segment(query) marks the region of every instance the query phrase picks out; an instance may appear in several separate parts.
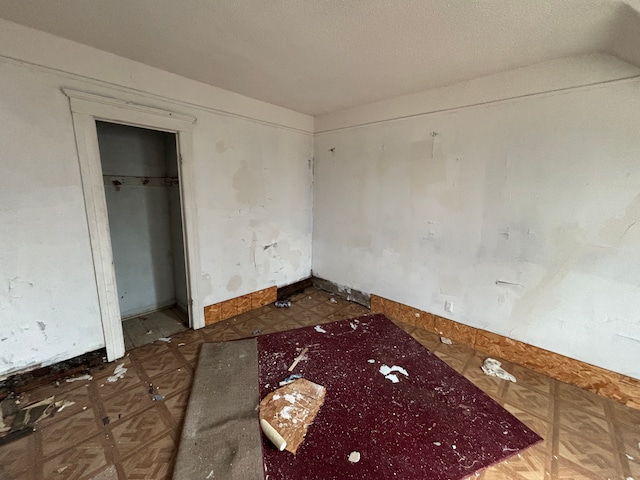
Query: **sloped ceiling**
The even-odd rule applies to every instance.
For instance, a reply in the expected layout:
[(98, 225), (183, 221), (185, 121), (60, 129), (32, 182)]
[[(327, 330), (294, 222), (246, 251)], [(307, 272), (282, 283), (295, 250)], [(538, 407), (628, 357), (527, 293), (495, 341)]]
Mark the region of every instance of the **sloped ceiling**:
[(187, 77), (304, 113), (316, 115), (423, 90), (557, 58), (588, 53), (608, 53), (640, 66), (640, 0), (475, 0), (67, 0), (0, 0), (0, 17)]

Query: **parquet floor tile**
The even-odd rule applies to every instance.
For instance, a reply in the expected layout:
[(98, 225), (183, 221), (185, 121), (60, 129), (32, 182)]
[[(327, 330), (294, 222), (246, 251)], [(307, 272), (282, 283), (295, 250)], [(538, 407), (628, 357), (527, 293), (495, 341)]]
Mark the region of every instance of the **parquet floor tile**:
[(564, 464), (570, 463), (574, 466), (587, 471), (602, 478), (613, 475), (622, 476), (618, 466), (619, 461), (607, 445), (603, 446), (602, 443), (596, 443), (576, 435), (568, 435), (561, 430), (559, 436), (559, 449), (558, 454)]
[(176, 445), (171, 436), (167, 434), (153, 442), (145, 446), (145, 448), (134, 453), (130, 456), (123, 460), (122, 464), (128, 479), (133, 480), (162, 480), (171, 478), (172, 468), (176, 450)]
[(121, 457), (126, 456), (148, 442), (155, 437), (158, 437), (169, 430), (169, 426), (165, 424), (165, 420), (156, 408), (150, 408), (111, 428), (116, 445)]
[(18, 474), (32, 467), (32, 457), (36, 449), (35, 444), (35, 435), (30, 435), (19, 439), (0, 447), (0, 478), (12, 478), (18, 476)]
[(98, 432), (98, 424), (94, 412), (94, 406), (72, 416), (51, 424), (43, 428), (39, 432), (42, 442), (43, 455), (46, 457), (67, 449), (73, 446)]
[(94, 436), (78, 444), (44, 462), (43, 469), (43, 478), (63, 478), (71, 480), (76, 480), (89, 476), (93, 473), (96, 473), (107, 465), (107, 461), (103, 445), (100, 440), (99, 436)]
[(142, 410), (146, 409), (152, 406), (152, 400), (147, 388), (140, 384), (126, 390), (122, 391), (118, 394), (102, 400), (103, 409), (105, 416), (111, 424), (120, 420), (128, 418)]

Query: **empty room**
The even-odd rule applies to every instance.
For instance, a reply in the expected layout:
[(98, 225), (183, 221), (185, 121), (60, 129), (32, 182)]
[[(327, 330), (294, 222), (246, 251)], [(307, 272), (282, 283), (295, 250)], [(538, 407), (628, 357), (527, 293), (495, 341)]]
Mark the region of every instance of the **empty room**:
[(16, 480), (65, 479), (431, 479), (435, 480), (640, 479), (640, 0), (431, 1), (279, 0), (110, 0), (0, 0), (0, 478)]

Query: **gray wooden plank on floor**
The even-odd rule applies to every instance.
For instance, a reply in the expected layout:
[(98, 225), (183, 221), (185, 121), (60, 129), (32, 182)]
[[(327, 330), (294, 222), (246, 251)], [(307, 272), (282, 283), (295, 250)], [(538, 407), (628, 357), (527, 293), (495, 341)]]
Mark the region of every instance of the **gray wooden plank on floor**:
[(206, 343), (202, 345), (187, 410), (173, 475), (173, 480), (214, 479), (237, 480), (264, 480), (258, 406), (259, 402), (257, 345), (256, 338), (244, 340), (218, 343)]

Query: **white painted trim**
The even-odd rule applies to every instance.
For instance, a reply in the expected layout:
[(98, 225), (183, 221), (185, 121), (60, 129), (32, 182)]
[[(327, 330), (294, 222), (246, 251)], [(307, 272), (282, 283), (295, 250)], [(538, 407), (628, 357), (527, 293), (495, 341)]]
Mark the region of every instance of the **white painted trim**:
[[(246, 101), (255, 102), (269, 108), (275, 108), (301, 118), (296, 121), (292, 118), (283, 121), (280, 116), (276, 117), (260, 113), (251, 114), (247, 112), (243, 113), (234, 109), (230, 105), (237, 106), (237, 101), (232, 104), (224, 102), (227, 107), (215, 106), (218, 102), (213, 102), (215, 94), (203, 96), (209, 99), (208, 104), (199, 103), (194, 100), (181, 99), (161, 94), (153, 93), (119, 83), (110, 82), (103, 79), (77, 73), (61, 68), (57, 68), (36, 62), (0, 54), (0, 63), (42, 72), (55, 75), (76, 81), (87, 82), (97, 87), (105, 87), (115, 92), (147, 99), (151, 101), (160, 101), (166, 104), (171, 104), (181, 108), (185, 107), (209, 113), (223, 117), (234, 118), (307, 135), (313, 135), (313, 117), (302, 113), (256, 100), (228, 91), (223, 92), (231, 94), (242, 103)], [(200, 84), (194, 81), (198, 85), (205, 88), (213, 88), (217, 91), (222, 90), (205, 84)]]
[(125, 352), (124, 342), (116, 284), (105, 194), (102, 176), (95, 119), (86, 113), (72, 113), (75, 134), (88, 224), (92, 251), (99, 305), (108, 360), (112, 361), (123, 356)]
[(183, 232), (183, 239), (185, 247), (185, 263), (187, 282), (187, 296), (189, 303), (189, 319), (191, 328), (196, 329), (203, 328), (205, 324), (204, 311), (201, 297), (199, 293), (200, 263), (200, 257), (199, 238), (197, 224), (197, 211), (194, 193), (195, 189), (192, 147), (192, 134), (188, 131), (177, 131), (177, 138), (178, 143), (177, 148), (179, 166), (178, 170), (182, 210)]
[(170, 111), (104, 96), (63, 88), (65, 95), (69, 97), (72, 111), (76, 113), (82, 113), (90, 115), (96, 119), (114, 121), (131, 125), (142, 125), (149, 121), (153, 122), (150, 127), (156, 129), (166, 130), (175, 132), (191, 130), (191, 125), (195, 123), (197, 119), (193, 116), (175, 113)]
[(101, 120), (176, 133), (182, 209), (188, 295), (190, 299), (189, 318), (191, 327), (195, 329), (204, 327), (204, 316), (198, 286), (199, 258), (197, 221), (195, 208), (191, 129), (197, 118), (164, 110), (74, 90), (62, 89), (69, 98), (76, 139), (95, 274), (99, 305), (108, 360), (112, 361), (123, 356), (125, 351), (115, 276), (112, 249), (97, 133), (95, 121)]
[[(587, 84), (559, 88), (537, 92), (524, 93), (512, 96), (495, 98), (474, 103), (465, 103), (449, 107), (439, 108), (412, 113), (388, 115), (384, 114), (378, 119), (369, 121), (347, 121), (344, 125), (322, 129), (323, 130), (316, 129), (314, 136), (318, 136), (335, 132), (354, 129), (376, 125), (390, 123), (444, 113), (451, 113), (484, 106), (507, 104), (523, 100), (527, 100), (533, 98), (544, 98), (569, 93), (585, 91), (616, 85), (623, 85), (640, 81), (640, 75), (627, 76), (628, 77), (605, 80)], [(349, 109), (355, 111), (366, 106), (360, 106)], [(326, 118), (330, 118), (335, 114), (327, 114)], [(378, 103), (388, 102), (390, 100), (386, 100)], [(410, 94), (416, 96), (424, 92), (417, 94)], [(325, 118), (324, 122), (327, 123)]]

